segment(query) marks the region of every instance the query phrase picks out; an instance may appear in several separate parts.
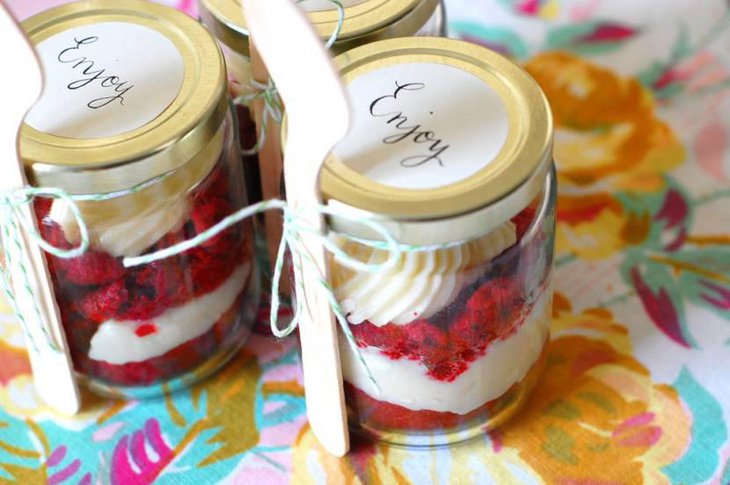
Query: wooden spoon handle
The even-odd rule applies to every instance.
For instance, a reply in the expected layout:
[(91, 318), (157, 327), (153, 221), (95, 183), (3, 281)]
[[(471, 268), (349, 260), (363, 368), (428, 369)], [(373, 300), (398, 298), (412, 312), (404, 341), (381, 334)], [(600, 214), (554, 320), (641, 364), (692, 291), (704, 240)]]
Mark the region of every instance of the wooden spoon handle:
[[(326, 251), (318, 237), (303, 231), (300, 235), (300, 249), (305, 255), (298, 255), (300, 272), (296, 275), (302, 283), (297, 287), (303, 289), (304, 294), (296, 297), (303, 298), (304, 308), (300, 321), (299, 329), (302, 352), (302, 360), (308, 417), (313, 432), (323, 446), (334, 456), (344, 456), (349, 450), (349, 437), (338, 338), (338, 326), (330, 305), (328, 291), (323, 282), (329, 281), (329, 267)], [(325, 220), (315, 208), (321, 203), (315, 187), (318, 179), (298, 170), (288, 170), (287, 199), (297, 207), (305, 208), (300, 222), (322, 234), (326, 233)], [(294, 166), (305, 167), (306, 157), (316, 157), (297, 133), (292, 133), (287, 145), (287, 152), (293, 156), (286, 161)]]
[[(42, 250), (18, 227), (18, 245), (8, 243), (5, 249), (9, 254), (12, 288), (20, 311), (27, 324), (26, 336), (34, 379), (38, 393), (49, 406), (65, 414), (74, 414), (80, 409), (80, 399), (50, 278)], [(24, 187), (27, 183), (22, 163), (18, 157), (17, 134), (24, 115), (30, 106), (40, 95), (42, 84), (41, 68), (29, 41), (0, 1), (0, 44), (13, 56), (13, 70), (0, 79), (0, 104), (4, 113), (0, 117), (0, 161), (2, 169), (0, 180), (0, 191), (10, 191)], [(23, 218), (31, 224), (37, 224), (31, 205), (26, 205), (20, 211)], [(55, 350), (48, 345), (39, 330), (52, 336), (60, 351)]]
[(308, 416), (313, 432), (330, 453), (336, 456), (343, 456), (349, 451), (349, 437), (340, 363), (337, 324), (330, 307), (326, 290), (320, 283), (321, 275), (318, 268), (327, 268), (326, 256), (321, 243), (309, 235), (301, 235), (303, 249), (316, 263), (317, 267), (305, 258), (300, 258), (301, 270), (300, 276), (304, 283), (304, 294), (297, 297), (305, 299), (305, 309), (301, 319), (299, 328), (302, 352), (302, 361)]

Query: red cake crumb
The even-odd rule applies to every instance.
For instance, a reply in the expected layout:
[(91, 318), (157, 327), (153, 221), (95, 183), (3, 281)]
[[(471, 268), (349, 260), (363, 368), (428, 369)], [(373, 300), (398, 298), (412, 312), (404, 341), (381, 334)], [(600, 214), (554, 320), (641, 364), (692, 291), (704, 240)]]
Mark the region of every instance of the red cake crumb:
[(119, 260), (108, 254), (102, 252), (90, 250), (82, 256), (68, 260), (60, 259), (56, 259), (56, 265), (61, 267), (64, 272), (66, 279), (72, 283), (85, 286), (94, 285), (103, 285), (118, 279), (124, 276), (125, 271), (123, 266)]
[(83, 316), (94, 322), (101, 323), (107, 320), (115, 318), (120, 308), (129, 300), (129, 294), (122, 279), (116, 281), (89, 293), (80, 299), (78, 303), (78, 309)]
[(56, 248), (67, 250), (75, 247), (66, 238), (62, 229), (58, 224), (48, 219), (47, 212), (44, 212), (40, 209), (36, 208), (36, 213), (39, 223), (39, 230), (42, 238)]
[[(190, 269), (191, 279), (193, 283), (194, 293), (198, 295), (206, 294), (216, 289), (226, 281), (232, 274), (237, 266), (235, 260), (216, 256), (202, 251), (194, 256)], [(231, 254), (231, 258), (235, 258), (236, 254)]]
[(516, 228), (516, 235), (518, 241), (522, 239), (529, 228), (536, 215), (536, 211), (535, 208), (528, 206), (510, 220), (515, 224)]
[(451, 333), (456, 339), (474, 342), (484, 342), (488, 343), (508, 337), (515, 331), (521, 321), (521, 311), (524, 304), (521, 290), (510, 278), (496, 278), (479, 287), (469, 299), (466, 305), (466, 310), (451, 329)]
[(145, 323), (136, 328), (135, 333), (139, 337), (144, 337), (155, 334), (158, 331), (157, 326), (151, 323)]
[[(229, 215), (234, 212), (232, 207), (226, 199), (222, 198), (216, 198), (201, 204), (195, 206), (191, 214), (190, 220), (197, 235), (212, 227)], [(224, 239), (231, 234), (224, 232), (201, 244), (201, 247), (208, 248), (213, 248), (221, 251), (220, 247), (216, 248), (217, 245), (221, 245)]]

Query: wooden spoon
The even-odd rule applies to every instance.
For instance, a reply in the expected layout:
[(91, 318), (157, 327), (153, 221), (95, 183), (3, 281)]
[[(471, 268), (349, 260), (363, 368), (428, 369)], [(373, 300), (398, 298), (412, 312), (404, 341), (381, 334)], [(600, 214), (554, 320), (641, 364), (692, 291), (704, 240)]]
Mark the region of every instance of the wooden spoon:
[[(288, 130), (284, 158), (284, 174), (288, 202), (293, 208), (302, 210), (307, 225), (323, 234), (325, 230), (324, 218), (314, 208), (321, 203), (319, 184), (320, 170), (326, 156), (349, 130), (350, 114), (348, 99), (339, 77), (319, 37), (304, 15), (291, 0), (244, 0), (243, 5), (251, 36), (276, 84), (287, 110)], [(304, 289), (305, 308), (299, 326), (308, 417), (313, 433), (329, 452), (337, 456), (344, 456), (349, 449), (349, 442), (336, 323), (324, 288), (317, 280), (329, 277), (325, 251), (318, 238), (301, 233), (303, 247), (310, 258), (299, 258), (300, 271), (296, 276)]]
[[(19, 308), (30, 328), (43, 329), (53, 338), (59, 350), (55, 350), (47, 345), (40, 332), (35, 332), (32, 338), (26, 331), (26, 340), (36, 389), (46, 404), (64, 414), (74, 414), (79, 411), (81, 404), (58, 309), (55, 300), (50, 277), (42, 251), (37, 245), (30, 242), (27, 234), (21, 234), (21, 248), (10, 247), (6, 248), (13, 263), (10, 268), (13, 290)], [(18, 130), (27, 111), (40, 95), (43, 83), (40, 65), (31, 44), (4, 6), (0, 1), (0, 44), (5, 52), (11, 56), (10, 68), (0, 79), (0, 104), (2, 111), (0, 118), (0, 164), (2, 172), (0, 179), (0, 190), (7, 191), (27, 186), (23, 165), (18, 156)], [(37, 224), (31, 205), (25, 205), (21, 214), (33, 224)], [(32, 295), (24, 285), (27, 279)], [(40, 321), (34, 308), (39, 308)], [(27, 276), (23, 277), (23, 267)]]

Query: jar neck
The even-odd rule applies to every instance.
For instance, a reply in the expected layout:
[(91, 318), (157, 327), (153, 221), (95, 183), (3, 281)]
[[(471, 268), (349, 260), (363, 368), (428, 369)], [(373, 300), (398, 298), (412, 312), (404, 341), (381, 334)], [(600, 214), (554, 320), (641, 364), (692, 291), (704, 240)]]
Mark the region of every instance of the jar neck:
[[(516, 215), (533, 202), (536, 196), (541, 197), (537, 212), (541, 214), (548, 210), (554, 202), (556, 190), (554, 165), (551, 164), (538, 172), (509, 197), (483, 208), (470, 213), (435, 219), (419, 220), (391, 218), (352, 207), (335, 200), (328, 200), (328, 205), (337, 211), (343, 213), (343, 217), (331, 216), (328, 221), (330, 229), (347, 237), (363, 240), (382, 241), (382, 237), (356, 220), (367, 218), (377, 221), (401, 244), (420, 246), (450, 245), (456, 243), (479, 239)], [(531, 227), (527, 232), (537, 230)]]

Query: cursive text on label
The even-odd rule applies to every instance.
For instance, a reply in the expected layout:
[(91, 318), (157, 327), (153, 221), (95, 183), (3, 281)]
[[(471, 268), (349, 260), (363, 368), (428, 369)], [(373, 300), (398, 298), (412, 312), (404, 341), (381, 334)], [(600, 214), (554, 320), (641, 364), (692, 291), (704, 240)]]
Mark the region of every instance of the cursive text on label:
[(95, 61), (79, 54), (83, 46), (95, 43), (100, 39), (96, 36), (91, 36), (80, 39), (74, 38), (75, 45), (61, 50), (56, 59), (61, 63), (71, 65), (72, 69), (76, 70), (83, 76), (67, 85), (68, 90), (76, 90), (98, 83), (99, 86), (110, 90), (110, 95), (96, 98), (88, 102), (87, 106), (92, 109), (99, 109), (116, 102), (124, 106), (124, 98), (134, 86), (116, 76), (108, 74), (106, 69), (97, 67)]
[(423, 128), (422, 124), (413, 124), (401, 110), (388, 111), (383, 105), (389, 100), (396, 101), (405, 93), (420, 91), (427, 86), (423, 83), (409, 83), (401, 84), (396, 81), (396, 88), (393, 93), (379, 97), (370, 104), (369, 111), (372, 116), (378, 118), (387, 118), (386, 123), (396, 129), (395, 133), (384, 138), (382, 142), (386, 144), (394, 144), (409, 140), (415, 144), (427, 144), (428, 151), (424, 154), (415, 155), (404, 158), (400, 163), (405, 168), (419, 167), (431, 162), (435, 162), (440, 166), (444, 166), (442, 156), (451, 146), (446, 144), (432, 131)]

